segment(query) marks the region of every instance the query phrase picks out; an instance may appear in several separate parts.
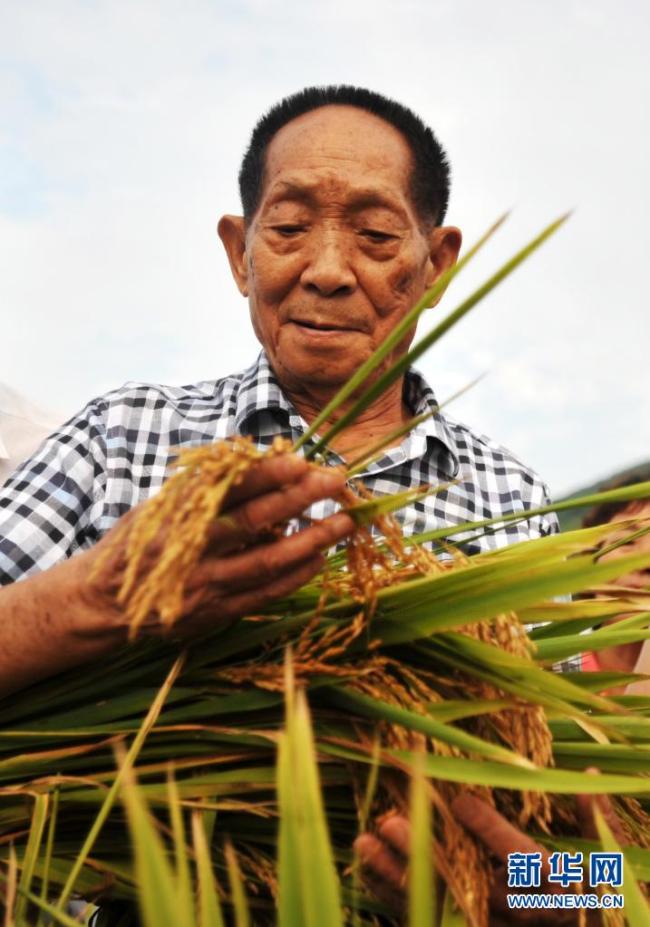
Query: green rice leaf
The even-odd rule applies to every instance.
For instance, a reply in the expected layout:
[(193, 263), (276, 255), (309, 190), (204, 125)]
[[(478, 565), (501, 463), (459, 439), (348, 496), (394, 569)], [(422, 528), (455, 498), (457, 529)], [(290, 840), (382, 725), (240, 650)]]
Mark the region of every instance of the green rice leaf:
[[(597, 631), (587, 637), (580, 635), (572, 635), (554, 639), (539, 641), (537, 647), (537, 659), (542, 662), (551, 663), (556, 662), (585, 651), (596, 652), (606, 648), (650, 639), (650, 629), (644, 628), (633, 630), (620, 629), (615, 625), (611, 625), (601, 631)], [(647, 616), (644, 623), (648, 623)]]
[(207, 833), (205, 827), (205, 812), (196, 810), (192, 814), (192, 830), (198, 880), (198, 895), (197, 904), (198, 908), (197, 927), (225, 927), (215, 880)]
[(184, 906), (178, 894), (178, 881), (167, 858), (165, 849), (148, 812), (145, 801), (128, 769), (120, 778), (121, 795), (126, 810), (135, 860), (135, 871), (139, 888), (138, 901), (145, 927), (192, 927), (191, 908)]
[[(380, 610), (372, 628), (374, 636), (387, 644), (411, 640), (477, 620), (483, 620), (539, 602), (552, 596), (580, 591), (592, 584), (647, 567), (650, 562), (650, 553), (618, 557), (615, 561), (595, 562), (590, 555), (579, 555), (566, 560), (553, 558), (517, 566), (506, 558), (478, 563), (406, 584), (402, 595), (402, 587), (379, 591)], [(532, 541), (513, 546), (523, 547), (541, 542)]]
[(447, 723), (435, 719), (428, 715), (421, 715), (414, 712), (347, 689), (334, 689), (329, 696), (329, 700), (340, 707), (373, 719), (381, 720), (413, 730), (418, 731), (436, 740), (453, 745), (474, 754), (519, 767), (535, 768), (534, 764), (527, 759), (512, 751), (466, 732)]
[[(602, 715), (599, 719), (605, 726), (612, 725), (623, 736), (632, 740), (637, 744), (650, 741), (650, 718), (630, 716), (626, 717)], [(589, 736), (585, 733), (577, 722), (563, 717), (558, 719), (550, 717), (549, 724), (554, 740), (558, 742), (569, 741), (590, 740)]]
[(467, 671), (522, 699), (563, 713), (567, 716), (584, 721), (588, 720), (577, 706), (588, 707), (612, 714), (622, 712), (613, 701), (574, 685), (560, 674), (538, 667), (535, 663), (496, 647), (454, 632), (436, 635), (434, 640), (421, 642), (417, 646), (421, 652), (457, 669)]
[(379, 516), (390, 514), (416, 502), (447, 489), (452, 483), (428, 487), (420, 487), (366, 500), (345, 509), (359, 527), (370, 524)]
[(242, 876), (234, 849), (229, 841), (227, 841), (224, 848), (233, 908), (235, 927), (252, 927), (249, 909)]
[(37, 859), (40, 852), (43, 833), (47, 816), (49, 801), (49, 796), (41, 794), (35, 795), (29, 836), (23, 860), (20, 879), (17, 887), (18, 895), (16, 903), (15, 916), (16, 922), (20, 925), (25, 919), (27, 904), (27, 897), (31, 890), (31, 886)]
[[(563, 674), (564, 678), (572, 684), (596, 692), (614, 687), (625, 686), (633, 682), (646, 680), (650, 677), (642, 674), (622, 673), (611, 671), (596, 671), (592, 672), (568, 671)], [(617, 697), (611, 696), (610, 700), (620, 703)], [(650, 708), (650, 699), (648, 703)]]
[(278, 777), (278, 796), (281, 818), (279, 845), (279, 924), (283, 927), (298, 923), (307, 927), (342, 927), (340, 888), (330, 844), (322, 798), (308, 708), (304, 693), (293, 691), (290, 662), (287, 666), (286, 703), (286, 731), (280, 742)]
[(492, 713), (515, 707), (514, 699), (472, 699), (467, 700), (453, 699), (447, 699), (441, 702), (431, 702), (426, 705), (427, 714), (436, 720), (444, 722), (450, 722)]
[(461, 909), (456, 907), (453, 896), (450, 890), (446, 888), (444, 899), (440, 927), (470, 927)]
[(423, 768), (416, 756), (411, 777), (409, 818), (411, 831), (408, 876), (408, 919), (409, 927), (424, 927), (435, 924), (436, 901), (435, 896), (435, 875), (433, 845), (432, 814), (429, 787), (423, 772)]
[(183, 818), (178, 787), (174, 778), (173, 765), (169, 764), (167, 776), (168, 804), (174, 847), (177, 903), (186, 911), (190, 912), (193, 907), (192, 886)]
[(648, 611), (648, 595), (639, 598), (620, 595), (605, 600), (597, 599), (580, 599), (567, 602), (545, 602), (539, 605), (519, 610), (518, 615), (523, 624), (545, 623), (540, 627), (534, 628), (528, 635), (535, 641), (580, 632), (589, 628), (597, 627), (603, 620), (617, 617), (621, 614), (640, 614)]
[[(650, 778), (629, 775), (602, 774), (597, 777), (584, 772), (554, 768), (539, 768), (532, 770), (512, 767), (486, 760), (476, 760), (427, 754), (424, 759), (424, 773), (431, 778), (471, 785), (483, 785), (520, 791), (545, 791), (557, 794), (619, 794), (645, 796), (650, 794)], [(366, 764), (370, 762), (367, 752), (356, 743), (330, 740), (323, 738), (318, 743), (319, 752), (325, 754)], [(382, 752), (382, 765), (410, 769), (416, 755), (410, 752), (388, 749)]]
[[(517, 511), (494, 518), (474, 521), (421, 533), (406, 539), (408, 544), (419, 544), (440, 539), (450, 539), (458, 535), (519, 521), (527, 520), (535, 516), (571, 510), (576, 508), (589, 507), (610, 502), (628, 502), (650, 498), (650, 481), (555, 502), (551, 504), (523, 511)], [(583, 532), (591, 529), (579, 529), (578, 531), (562, 533), (562, 537)], [(597, 526), (602, 530), (609, 526)]]
[(99, 812), (93, 823), (84, 843), (75, 860), (58, 901), (58, 908), (63, 909), (74, 889), (77, 878), (108, 816), (122, 785), (123, 780), (131, 770), (148, 734), (155, 724), (162, 709), (168, 694), (181, 671), (186, 656), (182, 653), (174, 662), (164, 682), (152, 704), (131, 746), (119, 771), (105, 797)]
[[(597, 777), (586, 773), (553, 768), (532, 770), (518, 769), (489, 761), (478, 761), (452, 757), (445, 757), (428, 754), (423, 761), (425, 774), (431, 777), (455, 782), (520, 790), (543, 791), (560, 794), (609, 794), (650, 795), (650, 779), (612, 774), (602, 774)], [(409, 765), (415, 760), (414, 754), (404, 751), (385, 751), (390, 755)]]
[[(46, 842), (45, 854), (41, 876), (41, 889), (40, 896), (43, 901), (47, 901), (48, 896), (50, 867), (51, 863), (58, 812), (59, 798), (59, 789), (56, 787), (51, 797), (51, 805)], [(42, 919), (39, 912), (37, 927), (41, 927)]]
[(293, 924), (300, 923), (303, 913), (297, 814), (293, 813), (292, 794), (292, 765), (289, 745), (287, 741), (287, 734), (283, 732), (280, 736), (278, 747), (277, 776), (278, 799), (280, 815), (278, 843), (278, 927), (289, 927)]

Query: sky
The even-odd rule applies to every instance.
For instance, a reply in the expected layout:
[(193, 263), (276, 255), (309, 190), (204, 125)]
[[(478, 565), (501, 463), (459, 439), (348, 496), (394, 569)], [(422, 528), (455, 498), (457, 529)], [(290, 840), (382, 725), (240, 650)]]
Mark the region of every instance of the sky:
[(419, 365), (442, 401), (482, 373), (482, 381), (449, 407), (449, 414), (508, 447), (543, 476), (555, 497), (650, 456), (650, 328), (647, 305), (650, 132), (649, 5), (641, 0), (567, 0), (483, 2), (479, 0), (155, 0), (59, 0), (55, 3), (0, 1), (0, 380), (66, 418), (93, 397), (130, 380), (178, 384), (219, 377), (247, 366), (258, 353), (245, 302), (235, 289), (215, 229), (220, 214), (240, 211), (235, 176), (255, 120), (279, 98), (308, 84), (355, 83), (383, 92), (410, 106), (431, 125), (450, 155), (453, 177), (448, 223), (459, 226), (470, 244), (507, 208), (510, 220), (420, 325), (423, 333), (550, 221), (570, 209), (571, 219), (545, 246), (432, 349)]

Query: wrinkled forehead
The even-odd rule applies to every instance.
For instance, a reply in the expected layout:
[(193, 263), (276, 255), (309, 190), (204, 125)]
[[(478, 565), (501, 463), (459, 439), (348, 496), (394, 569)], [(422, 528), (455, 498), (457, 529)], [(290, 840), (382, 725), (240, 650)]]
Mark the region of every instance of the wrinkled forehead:
[(382, 119), (357, 107), (338, 105), (329, 105), (299, 116), (281, 128), (272, 139), (266, 153), (263, 193), (263, 199), (271, 192), (274, 196), (280, 188), (318, 187), (336, 196), (337, 188), (354, 186), (360, 198), (375, 190), (399, 200), (410, 199), (410, 182), (413, 166), (413, 156), (409, 145), (400, 131)]

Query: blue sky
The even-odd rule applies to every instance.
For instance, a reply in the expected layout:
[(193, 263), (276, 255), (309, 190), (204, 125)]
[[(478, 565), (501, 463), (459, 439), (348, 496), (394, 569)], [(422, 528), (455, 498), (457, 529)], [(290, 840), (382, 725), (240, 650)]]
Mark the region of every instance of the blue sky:
[(575, 214), (553, 241), (434, 349), (421, 365), (441, 399), (486, 370), (486, 377), (449, 412), (511, 448), (546, 477), (555, 495), (650, 455), (649, 334), (646, 287), (648, 241), (650, 137), (647, 4), (630, 0), (544, 3), (410, 0), (199, 2), (34, 2), (0, 3), (0, 298), (3, 309), (0, 379), (47, 407), (69, 414), (95, 395), (130, 379), (177, 383), (224, 375), (249, 363), (257, 350), (243, 301), (235, 291), (214, 229), (220, 213), (238, 210), (235, 173), (255, 118), (278, 98), (309, 83), (356, 82), (390, 94), (415, 108), (436, 130), (452, 159), (453, 185), (449, 221), (460, 226), (470, 242), (507, 207), (515, 211), (498, 239), (446, 296), (441, 311), (450, 307), (546, 222), (571, 207)]

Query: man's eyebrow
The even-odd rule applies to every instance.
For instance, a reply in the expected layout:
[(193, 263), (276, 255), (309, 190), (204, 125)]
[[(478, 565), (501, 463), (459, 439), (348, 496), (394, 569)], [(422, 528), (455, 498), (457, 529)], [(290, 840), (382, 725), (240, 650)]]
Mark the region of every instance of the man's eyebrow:
[[(373, 207), (386, 208), (397, 213), (405, 218), (405, 210), (400, 202), (380, 188), (369, 186), (352, 190), (347, 197), (347, 204), (350, 209), (356, 211)], [(313, 205), (318, 205), (318, 190), (321, 185), (317, 182), (309, 183), (287, 180), (283, 180), (274, 185), (269, 194), (268, 203), (272, 205), (282, 200), (297, 200)]]

